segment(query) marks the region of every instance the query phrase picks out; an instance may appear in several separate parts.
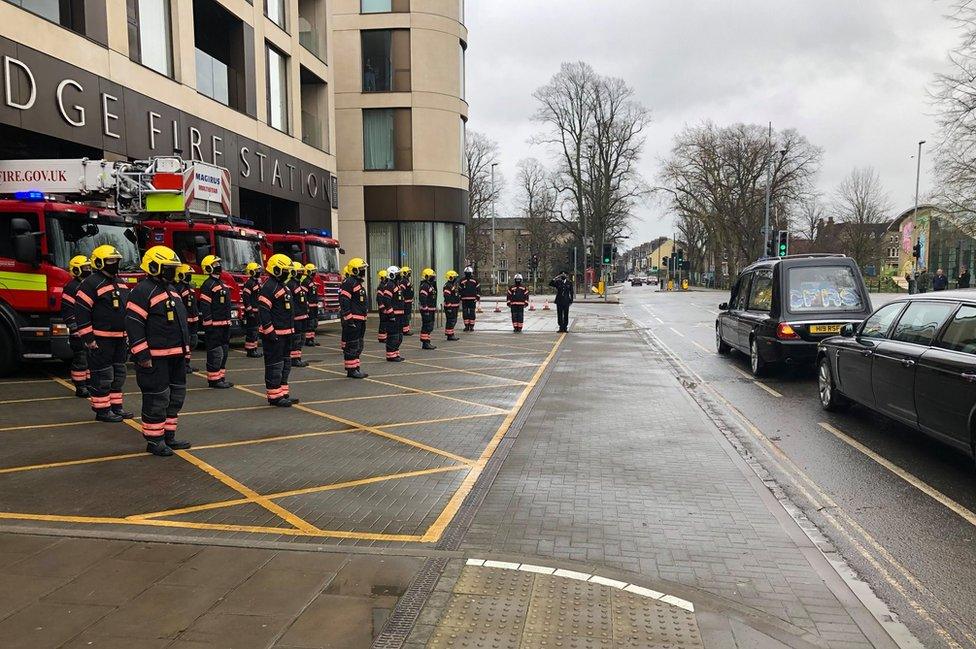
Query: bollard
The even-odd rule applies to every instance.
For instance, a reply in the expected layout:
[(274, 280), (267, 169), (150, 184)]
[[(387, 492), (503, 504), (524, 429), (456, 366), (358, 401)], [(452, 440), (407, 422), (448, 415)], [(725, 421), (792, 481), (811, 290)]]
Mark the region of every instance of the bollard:
[(496, 302), (493, 313), (501, 313), (501, 309), (499, 304), (497, 303)]
[(531, 302), (530, 301), (529, 307), (529, 311), (535, 311), (535, 304)]
[(550, 307), (547, 299), (544, 303), (543, 310), (550, 310)]

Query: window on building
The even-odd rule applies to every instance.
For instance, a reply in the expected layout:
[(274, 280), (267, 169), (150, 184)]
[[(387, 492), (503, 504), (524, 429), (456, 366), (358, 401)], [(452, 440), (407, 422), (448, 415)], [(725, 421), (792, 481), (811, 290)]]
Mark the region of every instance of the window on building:
[(362, 92), (407, 92), (411, 90), (410, 30), (400, 29), (398, 30), (365, 30), (361, 32), (362, 60)]
[(85, 0), (7, 0), (13, 4), (66, 28), (81, 34), (85, 34)]
[(269, 19), (283, 30), (287, 29), (286, 16), (286, 0), (265, 0), (265, 14)]
[(466, 99), (466, 47), (463, 41), (459, 41), (459, 95), (461, 99)]
[(268, 124), (277, 129), (284, 132), (289, 132), (287, 68), (288, 57), (269, 44), (266, 44), (268, 107)]
[(459, 153), (460, 157), (460, 167), (462, 175), (468, 175), (468, 162), (466, 153), (466, 122), (462, 116), (459, 120), (459, 129), (460, 149)]
[(302, 46), (321, 60), (325, 60), (327, 52), (327, 13), (326, 0), (299, 0), (298, 10), (299, 20), (299, 41)]
[(363, 109), (364, 170), (412, 170), (412, 129), (410, 109)]
[(409, 0), (360, 0), (361, 8), (361, 13), (365, 14), (370, 13), (408, 13), (410, 10)]
[(197, 81), (197, 90), (208, 97), (238, 110), (244, 110), (246, 103), (246, 88), (244, 26), (240, 20), (213, 0), (193, 0), (194, 25), (206, 26), (206, 29), (195, 29), (195, 45)]
[(300, 70), (301, 92), (301, 117), (302, 139), (306, 144), (325, 151), (329, 151), (328, 95), (326, 82), (306, 68), (301, 66)]
[(127, 13), (129, 52), (130, 59), (167, 76), (172, 77), (172, 46), (170, 5), (169, 0), (127, 0)]

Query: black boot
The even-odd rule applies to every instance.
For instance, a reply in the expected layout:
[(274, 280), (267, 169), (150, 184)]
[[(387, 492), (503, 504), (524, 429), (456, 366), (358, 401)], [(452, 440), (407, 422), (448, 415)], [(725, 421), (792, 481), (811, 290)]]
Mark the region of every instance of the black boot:
[(164, 439), (153, 439), (151, 440), (147, 440), (146, 452), (161, 457), (168, 457), (173, 455), (173, 450), (166, 443)]
[(429, 341), (423, 341), (422, 348), (424, 350), (435, 350), (438, 348), (434, 345)]
[(291, 359), (291, 367), (297, 367), (301, 368), (308, 367), (309, 363), (302, 359)]
[(109, 423), (120, 423), (125, 419), (110, 409), (106, 409), (97, 411), (95, 419), (100, 422)]
[(261, 358), (265, 355), (262, 352), (256, 349), (249, 349), (246, 356), (249, 358)]
[(448, 342), (449, 341), (458, 341), (461, 339), (454, 334), (452, 334), (447, 337)]
[(306, 339), (304, 343), (304, 346), (308, 347), (312, 347), (316, 346), (316, 343), (311, 339)]
[(171, 449), (176, 450), (186, 450), (191, 448), (192, 444), (187, 441), (179, 441), (175, 439), (175, 432), (167, 432), (165, 435), (165, 445)]
[(368, 377), (368, 373), (363, 373), (360, 368), (351, 369), (347, 370), (347, 377), (355, 379), (364, 379)]
[(402, 333), (405, 336), (410, 336), (414, 335), (412, 331), (406, 331)]
[(111, 409), (113, 413), (125, 419), (130, 419), (134, 417), (134, 413), (124, 410), (121, 405), (112, 405)]
[(270, 404), (277, 407), (292, 407), (292, 400), (286, 397), (281, 397), (270, 401)]
[(398, 357), (389, 358), (385, 359), (389, 362), (402, 362), (406, 359), (401, 356), (396, 356)]
[(76, 386), (75, 392), (75, 396), (79, 398), (89, 398), (90, 394), (86, 386)]
[(316, 339), (312, 339), (311, 346), (317, 347), (322, 345)]
[(234, 387), (234, 384), (222, 379), (218, 381), (208, 381), (209, 388), (220, 389), (228, 389)]

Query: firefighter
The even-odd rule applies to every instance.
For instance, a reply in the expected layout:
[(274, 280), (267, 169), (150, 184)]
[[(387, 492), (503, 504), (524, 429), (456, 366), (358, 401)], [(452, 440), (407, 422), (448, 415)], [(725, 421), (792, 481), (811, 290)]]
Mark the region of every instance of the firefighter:
[(444, 332), (448, 341), (455, 341), (459, 340), (455, 333), (455, 328), (458, 318), (458, 311), (461, 305), (460, 293), (458, 283), (458, 272), (451, 270), (445, 274), (445, 284), (443, 290), (443, 305), (445, 316), (445, 327)]
[(464, 325), (464, 331), (469, 332), (473, 332), (475, 326), (477, 306), (481, 299), (480, 290), (480, 284), (477, 279), (473, 277), (473, 269), (469, 266), (464, 269), (464, 277), (459, 283), (459, 289), (462, 307), (462, 314)]
[(127, 349), (125, 327), (125, 303), (130, 288), (118, 277), (119, 265), (123, 255), (113, 246), (107, 244), (96, 247), (91, 256), (92, 274), (83, 281), (75, 295), (75, 321), (78, 328), (77, 333), (86, 347), (90, 372), (89, 389), (91, 405), (98, 421), (114, 423), (133, 417), (133, 413), (124, 410), (122, 391), (126, 376)]
[(436, 273), (433, 269), (427, 268), (420, 273), (422, 280), (419, 287), (419, 301), (422, 324), (420, 338), (423, 350), (433, 350), (437, 347), (431, 343), (431, 334), (433, 330), (437, 303)]
[[(345, 265), (342, 270), (342, 277), (343, 283), (347, 279), (352, 275), (352, 271), (349, 264)], [(342, 336), (340, 336), (340, 351), (344, 351), (346, 347), (346, 340), (342, 339)], [(340, 321), (341, 324), (341, 318)]]
[(317, 267), (313, 263), (308, 263), (305, 267), (307, 277), (306, 282), (309, 287), (308, 296), (309, 317), (308, 326), (305, 332), (304, 342), (305, 346), (314, 347), (321, 345), (316, 340), (316, 334), (319, 321), (318, 317), (321, 301), (318, 291), (318, 286), (315, 281), (318, 271)]
[(191, 448), (190, 442), (176, 440), (178, 417), (186, 396), (186, 356), (189, 352), (189, 332), (185, 304), (174, 284), (181, 263), (175, 252), (166, 246), (155, 246), (146, 251), (140, 267), (148, 276), (139, 282), (130, 293), (127, 303), (126, 327), (131, 353), (135, 360), (137, 382), (142, 394), (142, 432), (147, 443), (146, 452), (163, 457), (174, 455), (173, 450), (183, 450)]
[(284, 254), (274, 254), (267, 260), (266, 271), (269, 276), (262, 286), (258, 300), (259, 304), (260, 330), (264, 350), (265, 378), (267, 398), (270, 404), (279, 407), (288, 407), (299, 400), (290, 398), (288, 380), (291, 365), (289, 356), (291, 336), (294, 332), (292, 294), (286, 286), (292, 267), (292, 261)]
[(368, 267), (367, 263), (361, 258), (353, 258), (346, 267), (347, 273), (339, 292), (339, 300), (341, 323), (342, 328), (341, 332), (344, 366), (348, 378), (363, 379), (369, 375), (362, 372), (360, 357), (363, 350), (367, 316), (369, 307), (367, 293), (364, 283)]
[(379, 323), (377, 341), (381, 343), (385, 343), (387, 339), (387, 329), (386, 322), (387, 316), (383, 307), (381, 306), (385, 297), (386, 286), (388, 281), (387, 270), (380, 270), (378, 273), (378, 280), (375, 298), (379, 315)]
[(509, 287), (506, 300), (509, 309), (510, 307), (514, 333), (521, 333), (523, 328), (524, 318), (524, 310), (529, 302), (529, 291), (523, 284), (523, 276), (517, 273), (514, 277), (514, 284)]
[(381, 317), (385, 312), (386, 318), (386, 361), (391, 362), (400, 362), (404, 360), (399, 351), (403, 339), (402, 328), (402, 320), (404, 309), (403, 293), (399, 278), (400, 269), (394, 265), (387, 268), (387, 279), (381, 305)]
[(401, 329), (403, 335), (408, 336), (412, 336), (411, 323), (415, 291), (411, 279), (412, 270), (407, 266), (400, 267), (400, 284), (403, 296), (404, 304), (404, 311)]
[(245, 267), (245, 272), (248, 277), (242, 286), (242, 303), (245, 334), (244, 348), (246, 352), (246, 356), (250, 358), (260, 358), (264, 355), (258, 350), (258, 331), (259, 325), (257, 299), (260, 288), (260, 278), (262, 270), (259, 264), (255, 262), (249, 262)]
[(214, 255), (208, 255), (201, 261), (201, 268), (208, 276), (201, 286), (199, 298), (199, 304), (205, 338), (207, 379), (209, 387), (216, 389), (227, 389), (233, 387), (233, 383), (226, 381), (226, 366), (229, 350), (231, 311), (231, 290), (220, 278), (222, 271), (221, 259)]
[(87, 385), (90, 378), (87, 355), (85, 346), (77, 332), (78, 327), (75, 318), (76, 294), (83, 280), (91, 274), (91, 266), (90, 259), (82, 255), (76, 255), (70, 260), (68, 270), (72, 277), (64, 287), (61, 300), (61, 317), (69, 332), (69, 345), (73, 354), (70, 369), (70, 376), (75, 388), (75, 396), (81, 398), (90, 398)]
[(187, 315), (188, 339), (189, 350), (186, 355), (185, 364), (185, 370), (187, 374), (197, 371), (191, 364), (192, 354), (198, 343), (199, 313), (197, 302), (196, 292), (191, 283), (192, 269), (188, 264), (181, 264), (176, 270), (174, 286), (181, 298)]
[(305, 267), (299, 262), (293, 262), (290, 277), (287, 286), (292, 293), (293, 301), (294, 332), (291, 338), (289, 354), (291, 367), (306, 367), (310, 364), (302, 358), (302, 353), (304, 334), (309, 319), (308, 304), (308, 287), (304, 281), (306, 274)]

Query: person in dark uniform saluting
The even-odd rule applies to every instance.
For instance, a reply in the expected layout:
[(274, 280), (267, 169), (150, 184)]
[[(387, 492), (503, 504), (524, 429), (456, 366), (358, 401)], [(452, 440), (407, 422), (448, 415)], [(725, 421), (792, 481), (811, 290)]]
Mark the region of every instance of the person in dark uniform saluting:
[(557, 309), (557, 319), (560, 332), (564, 333), (568, 331), (569, 319), (569, 308), (574, 300), (574, 288), (572, 283), (568, 278), (567, 274), (564, 270), (548, 284), (556, 290), (555, 302)]

